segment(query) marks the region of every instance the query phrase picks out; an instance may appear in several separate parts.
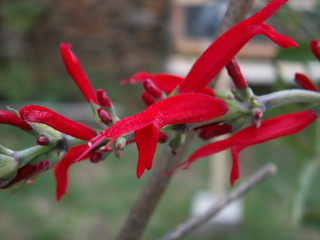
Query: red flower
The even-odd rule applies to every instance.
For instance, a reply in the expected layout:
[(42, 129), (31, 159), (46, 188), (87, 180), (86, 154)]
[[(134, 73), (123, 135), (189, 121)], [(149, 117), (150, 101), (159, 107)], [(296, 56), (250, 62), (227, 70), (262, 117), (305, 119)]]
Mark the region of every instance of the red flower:
[(77, 58), (74, 54), (70, 49), (72, 45), (65, 43), (61, 43), (60, 48), (61, 55), (65, 65), (67, 71), (71, 77), (77, 85), (88, 102), (91, 102), (97, 104), (95, 105), (99, 105), (96, 95), (80, 63)]
[(51, 110), (41, 106), (31, 105), (27, 105), (20, 109), (20, 113), (21, 117), (25, 122), (34, 123), (41, 123), (49, 126), (58, 131), (76, 138), (84, 140), (89, 140), (97, 135), (91, 128), (90, 128), (82, 124), (69, 119), (62, 116), (56, 113)]
[(300, 131), (316, 120), (317, 116), (314, 112), (308, 110), (300, 112), (288, 114), (276, 117), (263, 121), (260, 128), (250, 127), (244, 129), (234, 134), (234, 135), (227, 139), (209, 144), (202, 147), (195, 151), (188, 159), (188, 160), (181, 164), (173, 170), (171, 172), (180, 167), (187, 168), (191, 164), (198, 159), (230, 148), (232, 152), (233, 164), (231, 172), (230, 181), (233, 186), (235, 180), (239, 178), (239, 169), (238, 156), (241, 151), (246, 148), (250, 146), (272, 140), (277, 138), (294, 134)]
[(179, 93), (196, 92), (204, 88), (217, 74), (239, 51), (252, 37), (259, 34), (263, 34), (282, 47), (285, 48), (298, 46), (294, 41), (284, 36), (279, 34), (272, 28), (263, 22), (266, 20), (288, 0), (272, 0), (266, 7), (251, 17), (239, 23), (221, 36), (214, 42), (209, 47), (197, 60), (186, 77), (179, 86)]

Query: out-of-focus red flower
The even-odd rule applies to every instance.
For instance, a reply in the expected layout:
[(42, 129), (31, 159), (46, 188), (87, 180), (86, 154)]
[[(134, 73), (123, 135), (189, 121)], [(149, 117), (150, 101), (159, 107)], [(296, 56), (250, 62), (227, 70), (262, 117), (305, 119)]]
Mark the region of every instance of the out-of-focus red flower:
[(317, 93), (318, 89), (317, 86), (304, 74), (300, 73), (296, 73), (294, 79), (297, 84), (304, 89), (312, 91), (316, 91)]

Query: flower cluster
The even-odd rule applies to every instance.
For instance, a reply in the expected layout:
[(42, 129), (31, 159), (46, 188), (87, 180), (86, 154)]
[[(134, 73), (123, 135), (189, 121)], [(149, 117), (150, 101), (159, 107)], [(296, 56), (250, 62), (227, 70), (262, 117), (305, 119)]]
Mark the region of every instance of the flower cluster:
[[(19, 182), (28, 182), (35, 176), (52, 167), (57, 181), (57, 199), (67, 192), (68, 169), (73, 164), (88, 158), (93, 163), (101, 161), (113, 151), (120, 158), (122, 150), (129, 144), (135, 143), (138, 151), (137, 178), (141, 177), (145, 171), (151, 169), (158, 142), (166, 143), (171, 146), (173, 154), (183, 140), (181, 136), (190, 130), (199, 131), (199, 137), (205, 140), (231, 132), (231, 137), (224, 140), (211, 143), (198, 149), (184, 162), (177, 167), (188, 168), (195, 160), (230, 148), (232, 152), (233, 164), (230, 177), (232, 185), (239, 176), (238, 155), (244, 148), (280, 137), (298, 133), (317, 119), (317, 108), (314, 103), (320, 99), (316, 86), (305, 75), (297, 73), (294, 80), (305, 90), (291, 90), (256, 96), (247, 84), (235, 59), (236, 54), (250, 39), (259, 34), (263, 34), (281, 47), (285, 48), (298, 46), (293, 40), (278, 33), (264, 22), (288, 0), (272, 0), (267, 6), (249, 18), (236, 25), (212, 43), (193, 65), (186, 77), (182, 77), (164, 73), (154, 74), (140, 72), (120, 82), (124, 84), (130, 83), (134, 84), (141, 83), (144, 88), (141, 98), (147, 107), (140, 113), (120, 119), (117, 115), (113, 105), (104, 90), (94, 90), (77, 58), (71, 50), (71, 44), (61, 43), (61, 55), (67, 71), (78, 87), (91, 107), (95, 117), (102, 127), (100, 130), (96, 131), (82, 124), (66, 118), (44, 107), (32, 105), (23, 107), (18, 111), (11, 109), (4, 111), (0, 110), (0, 123), (12, 125), (35, 136), (37, 145), (20, 151), (13, 151), (0, 145), (0, 188), (7, 188)], [(303, 102), (308, 109), (300, 112), (282, 115), (263, 121), (264, 112), (278, 106), (293, 102)], [(232, 90), (225, 92), (214, 91), (207, 86), (225, 66), (235, 86)], [(314, 39), (311, 43), (311, 49), (315, 56), (320, 59), (320, 43)]]

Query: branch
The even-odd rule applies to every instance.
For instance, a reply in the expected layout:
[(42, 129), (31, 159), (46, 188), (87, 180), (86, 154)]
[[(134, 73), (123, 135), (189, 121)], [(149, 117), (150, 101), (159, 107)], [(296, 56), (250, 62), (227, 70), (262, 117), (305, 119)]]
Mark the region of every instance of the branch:
[[(158, 203), (170, 182), (172, 175), (168, 176), (164, 176), (163, 173), (167, 172), (177, 166), (181, 162), (182, 154), (178, 156), (172, 156), (170, 149), (167, 147), (158, 162), (158, 164), (154, 170), (142, 192), (130, 212), (123, 227), (122, 228), (117, 238), (119, 240), (135, 240), (140, 239), (147, 224)], [(227, 29), (231, 27), (243, 18), (251, 8), (253, 0), (231, 0), (226, 14), (222, 22), (223, 29)], [(189, 140), (179, 148), (179, 152), (183, 153), (185, 148), (187, 148)]]
[(154, 169), (146, 185), (143, 189), (127, 218), (127, 219), (117, 238), (119, 240), (135, 240), (140, 238), (150, 218), (166, 189), (169, 184), (173, 174), (171, 174), (168, 176), (163, 174), (168, 172), (178, 165), (182, 160), (184, 151), (189, 145), (189, 144), (192, 137), (189, 133), (187, 140), (179, 150), (180, 154), (174, 156), (171, 152), (171, 148), (167, 146), (166, 147), (158, 162), (157, 166)]
[(191, 231), (212, 219), (215, 216), (222, 210), (230, 203), (239, 198), (251, 190), (264, 180), (266, 179), (276, 172), (277, 169), (275, 165), (269, 164), (259, 170), (255, 173), (239, 186), (228, 194), (224, 196), (219, 200), (218, 200), (216, 204), (204, 214), (190, 219), (180, 225), (174, 230), (170, 233), (159, 239), (160, 240), (174, 240), (178, 239), (182, 237)]

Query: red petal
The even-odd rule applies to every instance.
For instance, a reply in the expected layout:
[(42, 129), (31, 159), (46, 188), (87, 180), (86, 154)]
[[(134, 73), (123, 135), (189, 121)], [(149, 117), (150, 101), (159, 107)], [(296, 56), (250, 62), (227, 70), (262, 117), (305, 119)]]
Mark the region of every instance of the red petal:
[(72, 46), (69, 44), (65, 43), (61, 43), (60, 48), (61, 55), (67, 71), (68, 73), (77, 85), (80, 90), (88, 102), (92, 102), (96, 104), (96, 105), (100, 105), (99, 104), (97, 100), (96, 95), (91, 84), (84, 71), (80, 63), (77, 58), (74, 54), (70, 49)]
[(80, 156), (88, 149), (88, 145), (86, 144), (82, 144), (84, 145), (80, 145), (72, 147), (71, 147), (64, 157), (61, 159), (59, 163), (54, 166), (54, 171), (56, 179), (57, 185), (56, 190), (57, 200), (60, 201), (61, 197), (67, 192), (68, 184), (68, 171), (70, 166), (80, 160), (84, 159), (88, 157), (88, 155), (83, 156), (79, 159)]
[(37, 123), (41, 123), (50, 126), (56, 130), (76, 138), (84, 140), (88, 140), (96, 136), (96, 133), (90, 128), (84, 125), (64, 117), (44, 107), (40, 106), (33, 105), (29, 105), (20, 109), (20, 113), (21, 117), (24, 121)]
[(20, 117), (13, 113), (0, 110), (0, 124), (8, 124), (19, 128), (23, 130), (32, 130), (32, 126), (31, 128), (24, 120), (23, 121)]
[(297, 46), (297, 44), (290, 39), (278, 34), (271, 28), (262, 23), (267, 19), (288, 0), (273, 0), (263, 9), (251, 17), (239, 23), (225, 33), (209, 46), (209, 47), (197, 60), (184, 80), (179, 87), (179, 93), (194, 92), (204, 88), (217, 74), (238, 52), (251, 38), (258, 34), (265, 34), (274, 41), (282, 46)]
[(159, 137), (160, 131), (159, 127), (155, 124), (150, 124), (150, 125), (142, 129), (135, 131), (135, 139), (137, 146), (139, 154), (137, 169), (137, 177), (140, 178), (145, 170), (145, 169), (149, 170), (152, 168), (152, 164), (157, 145)]
[(318, 89), (316, 85), (314, 85), (314, 84), (307, 76), (301, 73), (296, 73), (295, 76), (295, 81), (298, 85), (304, 89), (314, 91), (316, 91), (317, 93)]

